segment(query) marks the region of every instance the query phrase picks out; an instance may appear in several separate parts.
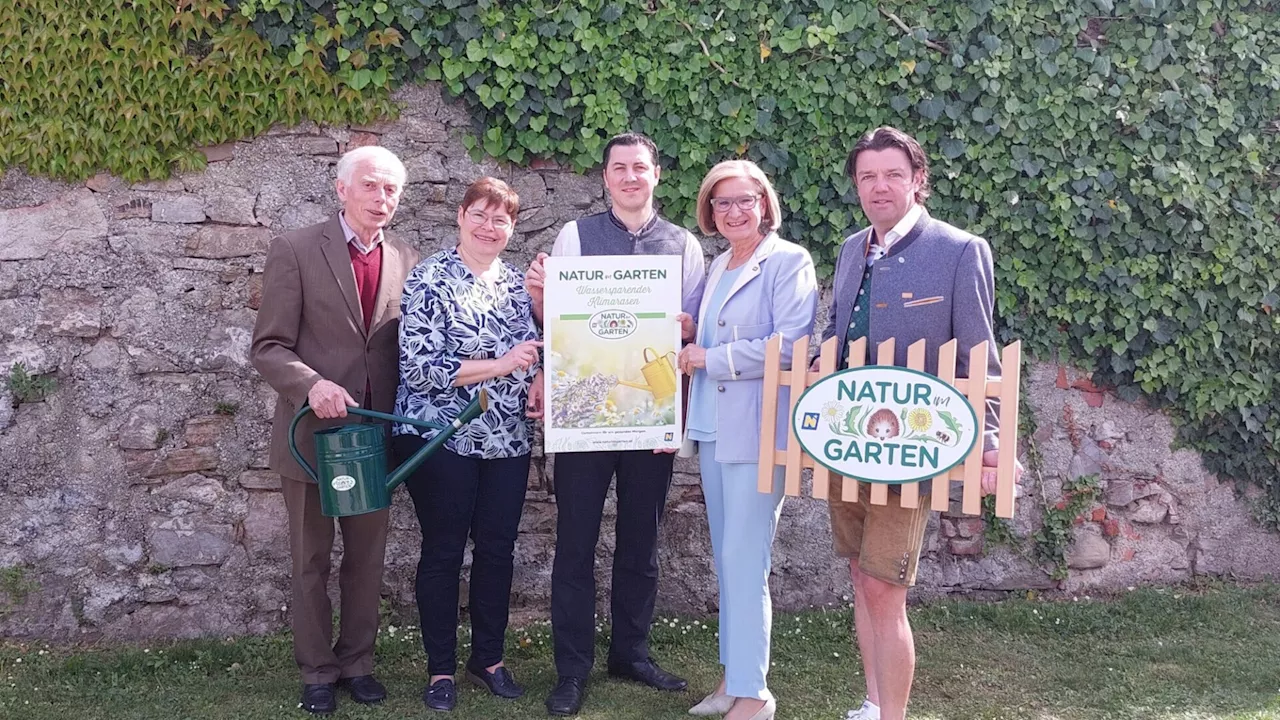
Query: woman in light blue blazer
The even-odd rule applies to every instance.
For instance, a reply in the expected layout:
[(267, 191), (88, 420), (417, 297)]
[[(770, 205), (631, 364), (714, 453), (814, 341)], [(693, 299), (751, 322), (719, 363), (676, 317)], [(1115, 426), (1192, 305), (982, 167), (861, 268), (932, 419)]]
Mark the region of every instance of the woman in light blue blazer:
[(776, 474), (772, 494), (757, 491), (759, 444), (785, 437), (787, 398), (779, 398), (778, 438), (760, 439), (765, 345), (774, 334), (782, 337), (782, 368), (790, 367), (793, 342), (812, 333), (819, 294), (812, 259), (806, 250), (777, 236), (781, 208), (775, 191), (764, 173), (751, 161), (736, 160), (719, 163), (704, 177), (698, 197), (697, 218), (703, 234), (719, 233), (728, 240), (731, 248), (713, 261), (697, 320), (683, 315), (687, 337), (693, 331), (698, 342), (685, 346), (677, 359), (683, 372), (693, 377), (686, 428), (685, 451), (697, 447), (719, 588), (720, 662), (726, 669), (720, 686), (689, 712), (695, 715), (726, 714), (727, 720), (771, 720), (777, 702), (767, 688), (772, 608), (768, 584), (772, 545), (783, 500), (781, 467)]

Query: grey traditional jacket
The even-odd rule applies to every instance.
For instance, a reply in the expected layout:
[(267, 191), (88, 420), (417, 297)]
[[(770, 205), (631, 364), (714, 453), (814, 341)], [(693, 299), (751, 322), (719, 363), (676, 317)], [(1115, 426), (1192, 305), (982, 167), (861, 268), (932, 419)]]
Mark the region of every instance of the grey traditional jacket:
[[(909, 233), (892, 245), (887, 255), (875, 262), (869, 296), (861, 291), (871, 227), (847, 237), (841, 249), (835, 270), (834, 295), (822, 341), (838, 336), (841, 352), (838, 368), (845, 366), (849, 338), (848, 331), (855, 304), (871, 302), (868, 342), (871, 361), (877, 344), (891, 338), (896, 339), (894, 365), (905, 366), (908, 346), (918, 340), (926, 340), (926, 372), (937, 375), (937, 348), (954, 338), (957, 342), (957, 377), (968, 377), (969, 349), (983, 341), (988, 341), (988, 376), (1002, 373), (993, 333), (994, 287), (993, 262), (988, 244), (983, 239), (933, 218), (926, 211)], [(988, 400), (984, 449), (995, 449), (998, 424), (998, 406), (996, 400)], [(931, 482), (921, 482), (921, 493), (930, 492)]]
[[(815, 269), (808, 251), (771, 233), (759, 245), (730, 290), (718, 317), (714, 344), (706, 350), (706, 372), (716, 387), (716, 461), (723, 463), (757, 463), (759, 458), (765, 346), (773, 334), (782, 336), (782, 368), (790, 368), (792, 347), (795, 340), (812, 334), (817, 308), (817, 289)], [(713, 260), (698, 316), (699, 327), (705, 321), (706, 305), (730, 259), (730, 250)], [(780, 395), (775, 447), (781, 447), (790, 426), (787, 417), (788, 395)], [(687, 456), (693, 453), (692, 441), (686, 440), (680, 454)]]

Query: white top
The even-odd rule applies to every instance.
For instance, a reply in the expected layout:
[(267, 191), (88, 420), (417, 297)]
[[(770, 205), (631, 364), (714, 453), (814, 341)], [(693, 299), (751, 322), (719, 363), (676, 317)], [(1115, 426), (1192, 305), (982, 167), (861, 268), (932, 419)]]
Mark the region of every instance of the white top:
[(923, 207), (917, 203), (913, 202), (911, 207), (901, 220), (889, 231), (879, 244), (883, 247), (886, 253), (891, 249), (892, 245), (905, 236), (918, 222), (923, 212)]

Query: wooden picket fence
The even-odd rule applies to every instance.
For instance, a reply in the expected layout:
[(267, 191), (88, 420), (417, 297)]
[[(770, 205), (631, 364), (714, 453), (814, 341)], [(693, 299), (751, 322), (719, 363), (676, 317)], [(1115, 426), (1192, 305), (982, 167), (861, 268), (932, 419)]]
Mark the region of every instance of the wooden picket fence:
[[(980, 515), (983, 438), (987, 398), (999, 398), (999, 446), (995, 511), (999, 518), (1013, 518), (1014, 508), (1021, 351), (1020, 341), (1006, 346), (1001, 354), (1002, 377), (987, 377), (988, 351), (985, 341), (971, 348), (969, 359), (969, 378), (956, 378), (957, 342), (953, 339), (938, 348), (937, 377), (967, 397), (977, 416), (977, 441), (964, 462), (934, 479), (930, 503), (932, 511), (947, 511), (950, 507), (950, 480), (962, 481), (961, 510), (965, 515)], [(781, 337), (776, 335), (766, 345), (759, 473), (759, 491), (772, 492), (775, 466), (785, 466), (785, 494), (795, 496), (801, 495), (801, 469), (813, 469), (812, 498), (827, 499), (832, 472), (803, 451), (790, 422), (785, 450), (778, 450), (766, 439), (775, 437), (779, 388), (791, 387), (788, 418), (792, 416), (797, 401), (805, 389), (837, 370), (837, 338), (832, 337), (820, 346), (819, 371), (808, 371), (809, 337), (796, 341), (791, 356), (797, 360), (788, 371), (781, 368)], [(922, 339), (908, 347), (907, 369), (925, 370), (926, 344)], [(862, 338), (850, 343), (849, 368), (865, 366), (867, 339)], [(896, 342), (891, 339), (877, 345), (876, 365), (893, 366)], [(904, 483), (900, 497), (901, 507), (919, 507), (919, 488), (917, 483)], [(855, 478), (843, 477), (840, 501), (857, 501), (860, 483)], [(870, 483), (870, 500), (873, 504), (888, 505), (890, 492), (886, 483)]]

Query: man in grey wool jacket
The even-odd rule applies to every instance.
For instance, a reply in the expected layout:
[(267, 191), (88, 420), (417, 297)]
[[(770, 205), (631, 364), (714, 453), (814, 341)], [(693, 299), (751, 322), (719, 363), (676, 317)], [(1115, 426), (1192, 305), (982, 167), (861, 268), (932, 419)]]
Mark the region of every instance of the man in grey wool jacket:
[[(994, 284), (992, 253), (985, 240), (931, 217), (923, 206), (930, 192), (927, 158), (918, 141), (900, 130), (883, 126), (864, 135), (849, 154), (845, 168), (871, 226), (847, 238), (841, 248), (834, 275), (834, 298), (822, 340), (839, 337), (839, 367), (846, 367), (849, 342), (866, 336), (869, 352), (888, 338), (896, 339), (894, 365), (905, 366), (908, 346), (920, 339), (927, 340), (926, 372), (937, 374), (937, 348), (954, 338), (957, 342), (957, 377), (967, 377), (970, 348), (983, 341), (988, 343), (988, 375), (1001, 374), (993, 330)], [(888, 505), (870, 505), (869, 486), (861, 483), (858, 502), (841, 502), (837, 476), (831, 492), (830, 513), (835, 554), (848, 559), (855, 592), (855, 629), (867, 684), (867, 697), (861, 708), (849, 712), (847, 720), (903, 720), (915, 666), (914, 643), (906, 612), (907, 589), (913, 585), (929, 513), (930, 482), (921, 482), (919, 508), (901, 508), (898, 493), (891, 493)], [(987, 406), (983, 466), (996, 466), (997, 408), (992, 400)], [(994, 492), (995, 473), (983, 470), (983, 492)]]

